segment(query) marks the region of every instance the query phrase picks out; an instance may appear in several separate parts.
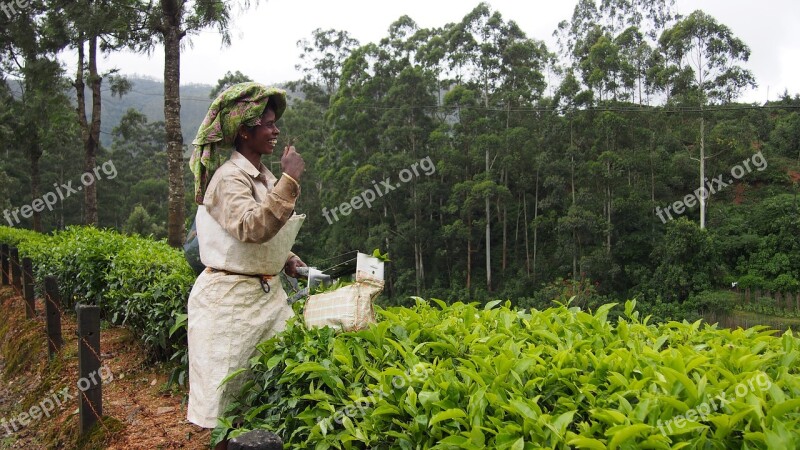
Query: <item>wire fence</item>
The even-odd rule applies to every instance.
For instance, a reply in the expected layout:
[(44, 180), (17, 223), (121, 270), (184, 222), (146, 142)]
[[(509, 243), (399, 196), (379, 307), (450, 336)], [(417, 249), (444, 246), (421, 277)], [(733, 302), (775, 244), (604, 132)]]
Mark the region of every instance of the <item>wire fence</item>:
[[(0, 247), (0, 288), (9, 287), (13, 290), (12, 303), (21, 300), (25, 303), (26, 320), (44, 321), (45, 336), (48, 344), (48, 359), (56, 358), (63, 348), (62, 320), (65, 316), (60, 288), (56, 276), (45, 276), (42, 285), (44, 311), (42, 316), (36, 309), (36, 276), (32, 261), (28, 258), (20, 258), (18, 249), (3, 243)], [(100, 346), (100, 307), (80, 304), (76, 306), (78, 355), (79, 365), (78, 369), (79, 411), (80, 431), (83, 436), (100, 426), (107, 437), (112, 435), (112, 430), (107, 426), (103, 411), (102, 378), (101, 374), (103, 357)], [(261, 430), (243, 435), (230, 441), (229, 449), (275, 450), (284, 448), (281, 439), (275, 435)], [(183, 447), (184, 442), (177, 442), (159, 420), (155, 420), (155, 414), (146, 407), (131, 392), (120, 390), (125, 396), (126, 404), (131, 406), (132, 410), (142, 415), (155, 429), (162, 439), (161, 444), (167, 448)], [(85, 379), (88, 386), (84, 389), (81, 385)], [(11, 304), (3, 307), (10, 308)]]

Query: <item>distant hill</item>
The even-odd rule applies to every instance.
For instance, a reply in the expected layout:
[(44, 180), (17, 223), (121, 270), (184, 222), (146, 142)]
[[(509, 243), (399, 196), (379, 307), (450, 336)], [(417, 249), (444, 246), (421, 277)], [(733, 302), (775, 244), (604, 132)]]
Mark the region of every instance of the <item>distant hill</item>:
[[(133, 84), (130, 92), (120, 98), (112, 96), (107, 84), (103, 86), (101, 99), (102, 109), (101, 134), (100, 139), (103, 146), (110, 147), (113, 138), (111, 132), (116, 127), (127, 110), (132, 108), (144, 114), (151, 122), (164, 120), (163, 106), (163, 81), (135, 75), (127, 79)], [(203, 84), (185, 84), (180, 87), (181, 105), (181, 123), (185, 145), (190, 146), (212, 100), (208, 97), (214, 86)], [(10, 81), (9, 85), (14, 95), (19, 97), (21, 89), (18, 81)], [(88, 85), (85, 89), (85, 98), (88, 114), (91, 110), (91, 91)], [(304, 94), (299, 91), (291, 92), (290, 99), (304, 99)], [(71, 89), (70, 96), (74, 99), (76, 94)], [(285, 84), (281, 83), (276, 85), (285, 88)]]
[[(128, 109), (133, 108), (147, 116), (150, 121), (164, 121), (163, 104), (163, 82), (159, 80), (128, 76), (129, 81), (133, 84), (132, 90), (121, 98), (111, 96), (107, 89), (103, 89), (102, 106), (101, 141), (104, 146), (110, 146), (112, 139), (111, 132), (119, 123), (122, 117)], [(211, 102), (209, 95), (214, 86), (201, 84), (187, 84), (180, 87), (181, 102), (181, 122), (185, 144), (190, 145), (206, 113)], [(87, 105), (91, 100), (91, 93), (87, 87)]]

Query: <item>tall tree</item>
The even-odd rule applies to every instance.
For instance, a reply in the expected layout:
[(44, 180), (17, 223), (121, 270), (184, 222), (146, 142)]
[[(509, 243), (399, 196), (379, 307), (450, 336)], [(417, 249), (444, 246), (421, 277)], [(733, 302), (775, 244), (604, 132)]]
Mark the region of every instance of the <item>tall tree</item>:
[(346, 31), (330, 29), (324, 30), (317, 28), (312, 33), (311, 39), (302, 39), (296, 43), (301, 50), (299, 57), (301, 62), (294, 67), (304, 73), (301, 81), (304, 94), (313, 101), (327, 107), (331, 98), (338, 88), (342, 65), (352, 51), (360, 43)]
[[(214, 0), (160, 0), (156, 2), (151, 2), (143, 12), (146, 18), (147, 28), (153, 32), (155, 39), (142, 46), (142, 50), (150, 50), (159, 41), (164, 47), (164, 112), (167, 143), (167, 159), (169, 186), (168, 201), (168, 243), (172, 246), (177, 247), (182, 245), (185, 233), (184, 226), (185, 217), (184, 156), (184, 143), (181, 129), (180, 76), (180, 66), (181, 44), (183, 39), (209, 27), (214, 27), (220, 33), (223, 45), (231, 45), (229, 30), (231, 10), (231, 3)], [(246, 0), (239, 4), (242, 12), (250, 7), (250, 1)]]
[(230, 71), (227, 72), (223, 78), (218, 80), (217, 85), (213, 88), (209, 94), (209, 98), (213, 100), (223, 91), (229, 87), (239, 83), (248, 82), (254, 81), (251, 78), (237, 70), (235, 73)]
[[(110, 0), (106, 1), (84, 0), (65, 2), (58, 0), (50, 0), (49, 5), (51, 12), (48, 16), (50, 30), (68, 40), (69, 46), (77, 50), (76, 76), (73, 85), (75, 89), (77, 102), (76, 111), (84, 148), (84, 173), (91, 173), (97, 165), (97, 156), (100, 144), (102, 82), (104, 77), (98, 69), (98, 57), (100, 51), (110, 52), (125, 47), (135, 47), (138, 39), (142, 38), (136, 23), (136, 7), (139, 0)], [(90, 225), (98, 225), (97, 183), (89, 183), (83, 188), (84, 200), (84, 223)], [(123, 95), (130, 89), (130, 85), (124, 78), (112, 76), (110, 80), (112, 95)], [(91, 109), (88, 115), (85, 95), (87, 82), (91, 93)]]
[[(705, 191), (707, 183), (705, 172), (706, 162), (709, 158), (705, 149), (706, 119), (703, 108), (710, 103), (727, 103), (735, 99), (744, 88), (757, 85), (751, 72), (739, 65), (749, 59), (750, 49), (742, 40), (734, 36), (731, 30), (706, 13), (698, 10), (681, 20), (661, 35), (660, 44), (669, 64), (676, 68), (671, 72), (692, 75), (691, 81), (682, 94), (686, 102), (700, 107), (699, 130), (699, 155), (695, 159), (699, 164), (700, 189)], [(700, 229), (706, 228), (706, 205), (707, 195), (701, 195), (699, 200), (700, 208)]]
[[(41, 180), (40, 161), (44, 153), (46, 139), (58, 131), (47, 126), (47, 119), (58, 114), (60, 108), (68, 104), (64, 93), (63, 72), (55, 57), (58, 50), (64, 45), (65, 41), (62, 37), (50, 32), (45, 19), (47, 4), (41, 1), (29, 2), (27, 8), (20, 8), (14, 16), (0, 15), (0, 52), (2, 56), (0, 66), (4, 76), (7, 74), (13, 77), (20, 100), (9, 99), (15, 119), (10, 125), (18, 127), (12, 130), (17, 146), (21, 148), (28, 161), (31, 200), (39, 200), (41, 193)], [(33, 229), (43, 231), (41, 216), (43, 209), (32, 202), (31, 208), (21, 208), (19, 212), (22, 217), (32, 218)]]

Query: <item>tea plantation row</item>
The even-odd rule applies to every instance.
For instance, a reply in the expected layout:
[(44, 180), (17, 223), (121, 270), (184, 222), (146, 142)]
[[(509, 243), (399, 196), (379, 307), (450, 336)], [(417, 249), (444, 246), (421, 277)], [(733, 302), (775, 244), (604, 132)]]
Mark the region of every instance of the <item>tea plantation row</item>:
[[(800, 340), (791, 331), (781, 336), (763, 329), (726, 330), (698, 322), (652, 324), (635, 310), (635, 301), (621, 306), (604, 305), (592, 314), (566, 304), (545, 310), (522, 311), (494, 302), (485, 306), (418, 300), (416, 307), (379, 309), (379, 324), (357, 333), (336, 333), (329, 329), (306, 329), (299, 318), (292, 320), (286, 331), (259, 346), (260, 356), (252, 360), (252, 375), (238, 400), (221, 420), (214, 436), (236, 435), (253, 428), (266, 428), (280, 433), (290, 448), (339, 449), (522, 449), (555, 448), (619, 449), (652, 448), (659, 449), (800, 448)], [(0, 242), (18, 247), (22, 256), (32, 257), (39, 281), (46, 275), (56, 275), (65, 295), (65, 309), (80, 301), (101, 305), (108, 321), (135, 329), (155, 357), (185, 358), (185, 303), (195, 277), (180, 252), (163, 243), (92, 228), (74, 227), (50, 236), (0, 226)]]

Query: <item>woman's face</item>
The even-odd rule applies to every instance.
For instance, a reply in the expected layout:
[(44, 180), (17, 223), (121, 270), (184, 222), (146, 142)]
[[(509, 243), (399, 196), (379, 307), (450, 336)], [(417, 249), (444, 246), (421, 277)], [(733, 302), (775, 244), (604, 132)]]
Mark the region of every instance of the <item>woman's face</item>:
[(274, 149), (277, 145), (277, 139), (280, 131), (275, 124), (275, 115), (274, 111), (267, 109), (261, 118), (261, 124), (254, 127), (251, 132), (245, 131), (246, 139), (242, 139), (241, 143), (244, 151), (252, 152), (261, 155), (268, 155), (273, 153)]

